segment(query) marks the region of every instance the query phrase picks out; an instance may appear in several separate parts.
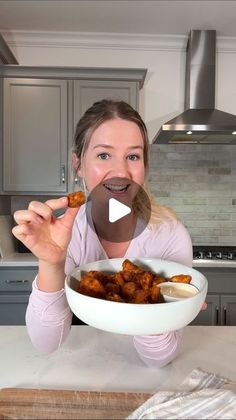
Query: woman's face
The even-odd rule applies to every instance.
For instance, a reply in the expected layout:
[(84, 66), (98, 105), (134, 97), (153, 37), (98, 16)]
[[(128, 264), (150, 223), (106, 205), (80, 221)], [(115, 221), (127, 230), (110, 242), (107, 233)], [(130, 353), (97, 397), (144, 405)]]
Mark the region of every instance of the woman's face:
[(99, 184), (112, 178), (126, 178), (142, 186), (144, 182), (145, 175), (144, 158), (144, 143), (141, 131), (138, 126), (133, 122), (121, 119), (113, 119), (104, 122), (95, 130), (91, 137), (90, 142), (83, 159), (81, 167), (78, 171), (78, 175), (83, 177), (90, 192)]

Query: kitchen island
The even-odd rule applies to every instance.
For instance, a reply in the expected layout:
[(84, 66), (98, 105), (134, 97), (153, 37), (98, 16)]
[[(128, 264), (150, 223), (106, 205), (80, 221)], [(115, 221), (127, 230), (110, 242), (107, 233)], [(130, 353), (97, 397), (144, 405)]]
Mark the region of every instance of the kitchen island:
[(236, 380), (235, 354), (236, 344), (236, 327), (211, 327), (189, 326), (185, 328), (182, 351), (176, 359), (166, 367), (156, 370), (145, 366), (136, 353), (133, 346), (132, 337), (104, 332), (87, 326), (72, 326), (70, 334), (66, 342), (61, 348), (51, 355), (41, 355), (32, 347), (25, 326), (2, 326), (0, 332), (0, 418), (7, 418), (39, 420), (45, 419), (124, 419), (158, 391), (163, 390), (170, 391), (175, 389), (179, 390), (179, 385), (193, 370), (197, 368), (226, 377), (232, 380)]
[(131, 336), (122, 335), (105, 332), (86, 326), (72, 326), (68, 339), (60, 349), (50, 355), (42, 355), (32, 346), (25, 326), (0, 326), (0, 388), (7, 387), (35, 388), (100, 391), (150, 392), (154, 393), (159, 390), (171, 390), (177, 387), (193, 369), (198, 368), (223, 376), (236, 381), (236, 366), (235, 362), (236, 346), (236, 327), (229, 327), (189, 326), (185, 328), (184, 333), (182, 349), (179, 355), (172, 363), (160, 369), (153, 369), (145, 366), (138, 356), (134, 348)]

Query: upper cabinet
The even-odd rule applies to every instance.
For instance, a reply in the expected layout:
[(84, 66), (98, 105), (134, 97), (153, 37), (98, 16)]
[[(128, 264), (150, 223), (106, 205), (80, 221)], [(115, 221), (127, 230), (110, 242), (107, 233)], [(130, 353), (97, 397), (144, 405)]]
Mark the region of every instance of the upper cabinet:
[(113, 99), (118, 100), (123, 100), (131, 105), (136, 109), (138, 109), (138, 96), (137, 83), (133, 81), (126, 82), (126, 81), (121, 82), (113, 81), (102, 81), (86, 80), (80, 81), (76, 80), (78, 81), (74, 81), (74, 87), (73, 91), (74, 95), (74, 129), (78, 121), (81, 116), (94, 102), (99, 101), (105, 98)]
[(2, 66), (1, 71), (1, 85), (3, 92), (3, 99), (1, 117), (3, 122), (2, 141), (0, 146), (3, 150), (3, 170), (2, 193), (56, 194), (63, 194), (72, 189), (74, 181), (72, 177), (71, 152), (75, 127), (79, 119), (87, 108), (96, 101), (106, 98), (123, 100), (131, 104), (134, 108), (138, 109), (139, 90), (143, 84), (146, 73), (145, 69), (106, 69), (54, 68), (33, 68), (17, 66)]
[(66, 184), (65, 173), (67, 165), (67, 85), (67, 81), (61, 80), (6, 78), (4, 81), (4, 112), (3, 137), (4, 141), (3, 168), (4, 191), (31, 191), (66, 192)]
[(18, 62), (10, 49), (4, 39), (2, 35), (0, 33), (0, 65), (11, 64), (18, 64)]

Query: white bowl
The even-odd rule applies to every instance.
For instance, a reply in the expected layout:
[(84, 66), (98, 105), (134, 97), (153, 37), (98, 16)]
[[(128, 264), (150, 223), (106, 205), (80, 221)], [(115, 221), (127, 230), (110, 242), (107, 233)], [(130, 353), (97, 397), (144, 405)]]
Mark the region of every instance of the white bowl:
[(192, 276), (191, 284), (198, 288), (199, 293), (190, 298), (170, 303), (142, 304), (124, 303), (105, 300), (87, 296), (79, 293), (76, 290), (78, 286), (77, 281), (80, 281), (81, 275), (90, 270), (96, 270), (110, 273), (122, 270), (122, 266), (123, 258), (116, 258), (99, 261), (87, 264), (74, 269), (66, 278), (65, 283), (65, 290), (68, 303), (73, 313), (80, 319), (90, 326), (103, 330), (115, 333), (134, 335), (143, 335), (158, 334), (180, 329), (189, 324), (198, 314), (205, 300), (207, 292), (208, 282), (204, 275), (196, 270), (175, 262), (163, 260), (144, 258), (140, 259), (130, 258), (129, 260), (146, 269), (162, 275), (165, 277), (169, 277), (180, 274), (187, 274)]
[(164, 282), (159, 285), (160, 289), (161, 287), (161, 292), (164, 298), (165, 302), (172, 302), (182, 300), (193, 296), (197, 294), (199, 291), (195, 285), (187, 283), (172, 282), (168, 281), (170, 282)]

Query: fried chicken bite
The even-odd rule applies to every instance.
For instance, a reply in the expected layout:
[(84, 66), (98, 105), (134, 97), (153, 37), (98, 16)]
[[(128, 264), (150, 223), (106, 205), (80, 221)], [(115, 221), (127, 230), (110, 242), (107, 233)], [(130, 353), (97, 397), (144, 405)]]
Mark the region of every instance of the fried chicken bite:
[(160, 287), (156, 284), (153, 284), (150, 290), (149, 298), (151, 303), (158, 303), (160, 301), (161, 293)]
[(108, 281), (105, 285), (106, 294), (107, 293), (120, 294), (120, 291), (121, 289), (119, 285), (115, 283), (109, 282)]
[(137, 277), (137, 273), (134, 272), (130, 270), (131, 271), (121, 271), (120, 273), (123, 278), (125, 282), (136, 281)]
[(157, 285), (161, 283), (165, 282), (168, 280), (164, 277), (156, 274), (153, 274), (153, 285), (155, 284)]
[(103, 299), (107, 298), (106, 297), (106, 291), (104, 287), (101, 282), (97, 279), (90, 276), (84, 276), (81, 280), (79, 284), (78, 292), (89, 296), (98, 298)]
[(110, 292), (107, 295), (106, 299), (111, 301), (120, 302), (124, 302), (124, 301), (119, 294), (114, 293)]
[(122, 272), (118, 272), (110, 276), (110, 281), (111, 281), (120, 286), (121, 288), (124, 284), (124, 278), (122, 274)]
[(138, 284), (134, 282), (127, 282), (122, 286), (121, 291), (123, 298), (124, 296), (125, 301), (131, 302), (135, 292), (138, 290)]
[(101, 282), (104, 286), (108, 281), (112, 282), (112, 276), (111, 276), (100, 271), (95, 270), (91, 270), (86, 273), (86, 276), (93, 278), (95, 278)]
[(86, 199), (85, 198), (85, 194), (81, 191), (77, 191), (79, 192), (74, 192), (70, 193), (67, 195), (68, 201), (68, 207), (73, 208), (79, 207), (85, 203)]
[(149, 302), (149, 295), (148, 291), (142, 290), (136, 290), (133, 296), (132, 303), (141, 304), (145, 304)]
[(172, 282), (186, 283), (190, 283), (190, 282), (192, 278), (190, 275), (179, 274), (181, 275), (176, 275), (171, 277), (169, 280)]
[(135, 273), (139, 273), (144, 271), (143, 269), (130, 261), (131, 260), (125, 259), (122, 264), (122, 267), (123, 271), (131, 271)]
[(150, 271), (146, 271), (144, 272), (136, 275), (137, 279), (137, 282), (141, 285), (142, 289), (147, 291), (148, 290), (151, 288), (153, 281), (153, 276), (151, 272)]

